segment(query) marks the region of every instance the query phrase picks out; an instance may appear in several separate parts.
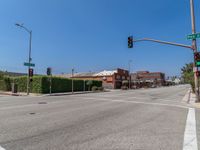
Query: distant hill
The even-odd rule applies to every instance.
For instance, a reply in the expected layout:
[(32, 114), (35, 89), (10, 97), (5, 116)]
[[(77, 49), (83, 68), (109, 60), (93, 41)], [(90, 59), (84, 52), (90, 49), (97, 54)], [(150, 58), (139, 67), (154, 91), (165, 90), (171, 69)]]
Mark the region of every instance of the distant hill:
[(28, 74), (22, 73), (10, 72), (4, 71), (0, 71), (0, 74), (7, 76), (15, 77), (20, 76), (24, 76)]

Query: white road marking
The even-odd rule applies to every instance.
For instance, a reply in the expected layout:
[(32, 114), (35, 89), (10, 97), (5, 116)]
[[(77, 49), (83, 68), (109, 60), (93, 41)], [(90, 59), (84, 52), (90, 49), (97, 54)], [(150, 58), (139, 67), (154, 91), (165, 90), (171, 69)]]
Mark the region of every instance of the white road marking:
[(7, 150), (5, 149), (4, 148), (0, 146), (0, 150)]
[(184, 139), (183, 150), (198, 150), (197, 140), (196, 129), (196, 124), (195, 113), (195, 109), (193, 108), (189, 108), (188, 114), (187, 117), (186, 126), (184, 135)]
[(171, 107), (175, 107), (187, 109), (190, 108), (190, 107), (178, 105), (168, 104), (159, 103), (151, 102), (147, 102), (133, 101), (121, 100), (117, 100), (102, 98), (91, 98), (87, 97), (89, 98), (84, 97), (84, 98), (81, 99), (89, 99), (98, 101), (98, 100), (102, 101), (115, 102), (131, 103), (139, 104), (150, 105), (165, 106)]

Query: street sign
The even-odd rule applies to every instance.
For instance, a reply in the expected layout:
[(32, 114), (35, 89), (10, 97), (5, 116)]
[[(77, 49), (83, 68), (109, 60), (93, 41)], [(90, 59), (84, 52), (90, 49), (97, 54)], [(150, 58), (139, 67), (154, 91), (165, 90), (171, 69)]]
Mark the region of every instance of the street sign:
[(31, 63), (24, 62), (24, 66), (36, 67), (35, 66), (35, 64)]
[(187, 39), (193, 39), (200, 38), (200, 33), (195, 33), (197, 34), (192, 34), (187, 36)]

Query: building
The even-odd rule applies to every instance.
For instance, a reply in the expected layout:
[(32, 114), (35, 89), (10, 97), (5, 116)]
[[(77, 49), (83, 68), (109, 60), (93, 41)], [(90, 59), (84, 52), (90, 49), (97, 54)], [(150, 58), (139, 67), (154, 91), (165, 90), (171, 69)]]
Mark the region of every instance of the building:
[(131, 81), (132, 85), (139, 87), (143, 87), (146, 86), (148, 87), (151, 86), (149, 87), (154, 86), (161, 86), (165, 85), (165, 74), (160, 72), (155, 72), (143, 71), (139, 71), (136, 73), (132, 73), (131, 76)]
[(96, 73), (79, 73), (74, 75), (73, 78), (87, 80), (98, 80), (102, 81), (103, 85), (104, 88), (115, 89), (120, 89), (122, 85), (122, 83), (124, 80), (128, 80), (129, 76), (129, 72), (126, 70), (118, 68), (119, 69), (108, 71), (104, 70), (104, 71)]

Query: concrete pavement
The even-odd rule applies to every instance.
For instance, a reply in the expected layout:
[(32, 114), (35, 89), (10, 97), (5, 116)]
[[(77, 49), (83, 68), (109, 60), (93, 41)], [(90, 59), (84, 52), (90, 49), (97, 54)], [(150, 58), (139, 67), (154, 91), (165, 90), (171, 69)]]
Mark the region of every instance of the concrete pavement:
[[(161, 88), (124, 91), (117, 91), (102, 93), (94, 93), (78, 95), (57, 96), (45, 97), (0, 97), (0, 146), (8, 150), (42, 150), (46, 149), (51, 150), (137, 150), (183, 150), (184, 135), (186, 124), (188, 109), (193, 106), (182, 101), (185, 94), (188, 90), (190, 86), (178, 86)], [(197, 119), (197, 138), (200, 137), (199, 130), (199, 119)], [(196, 108), (196, 116), (198, 117), (200, 112)]]

